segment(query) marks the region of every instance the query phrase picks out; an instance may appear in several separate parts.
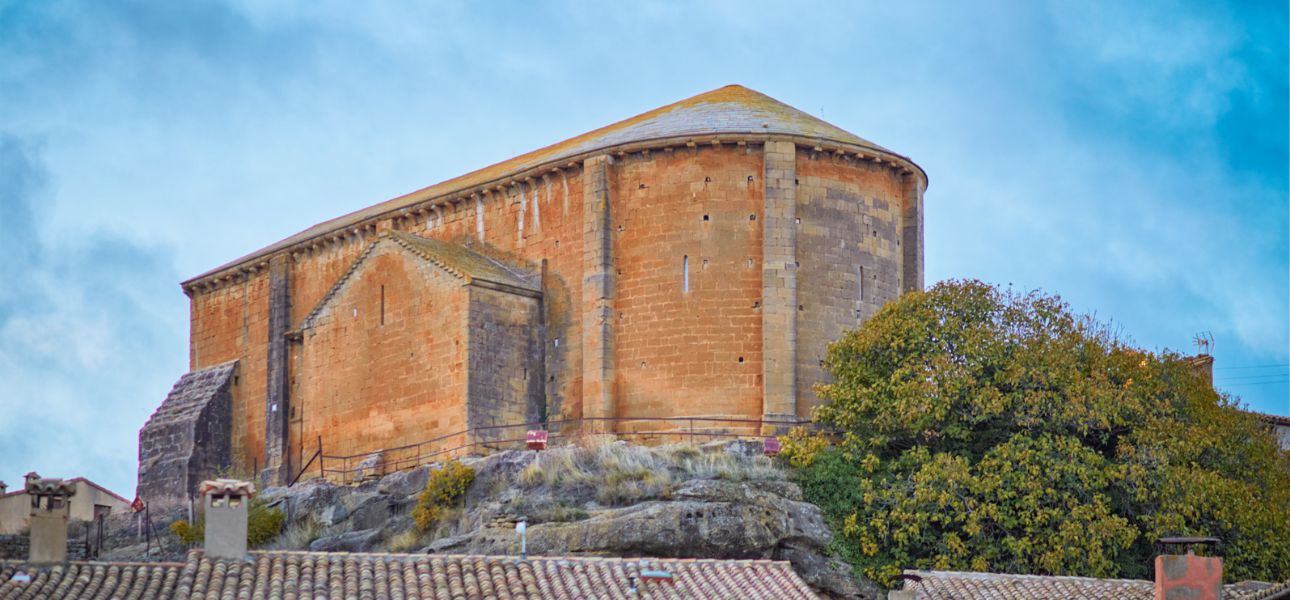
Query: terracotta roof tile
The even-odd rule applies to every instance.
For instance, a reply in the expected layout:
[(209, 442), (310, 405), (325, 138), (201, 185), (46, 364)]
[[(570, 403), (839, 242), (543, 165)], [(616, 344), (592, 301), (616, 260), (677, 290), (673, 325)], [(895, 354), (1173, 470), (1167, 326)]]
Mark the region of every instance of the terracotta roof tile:
[[(818, 598), (784, 561), (755, 561), (532, 557), (526, 560), (501, 556), (255, 552), (245, 561), (214, 560), (195, 550), (184, 563), (77, 563), (36, 569), (12, 562), (0, 562), (0, 600), (16, 598), (130, 598), (139, 600), (205, 598), (266, 598), (286, 600), (338, 598), (414, 600), (447, 599), (529, 599), (600, 598), (750, 600), (813, 600)], [(642, 571), (667, 571), (672, 577), (671, 583), (641, 579)], [(29, 583), (10, 581), (19, 570), (33, 575)]]
[[(996, 600), (1048, 600), (1057, 598), (1091, 600), (1154, 600), (1154, 584), (1150, 580), (1104, 579), (1082, 577), (999, 574), (992, 573), (906, 570), (904, 574), (918, 577), (921, 581), (906, 581), (903, 589), (915, 591), (915, 600), (959, 600), (973, 598)], [(1224, 600), (1260, 600), (1281, 591), (1290, 590), (1290, 582), (1271, 584), (1245, 582), (1224, 586)]]
[(287, 238), (188, 280), (186, 284), (235, 266), (264, 257), (303, 241), (357, 224), (365, 220), (439, 197), (467, 190), (546, 165), (555, 166), (585, 154), (631, 144), (667, 139), (683, 139), (690, 136), (731, 135), (785, 135), (858, 146), (912, 163), (909, 159), (763, 94), (739, 85), (730, 85), (661, 107), (569, 139), (315, 225)]
[(198, 492), (199, 496), (204, 496), (211, 493), (222, 494), (236, 494), (249, 497), (254, 495), (256, 491), (253, 483), (241, 480), (221, 478), (222, 479), (209, 480), (201, 482), (198, 488)]

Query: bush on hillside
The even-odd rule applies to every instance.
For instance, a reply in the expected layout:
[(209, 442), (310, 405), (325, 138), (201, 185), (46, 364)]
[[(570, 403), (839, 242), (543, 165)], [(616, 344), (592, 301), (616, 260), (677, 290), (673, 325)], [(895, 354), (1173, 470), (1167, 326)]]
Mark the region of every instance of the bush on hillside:
[(417, 529), (423, 532), (427, 531), (443, 517), (445, 510), (453, 506), (466, 491), (474, 480), (475, 472), (469, 467), (455, 460), (446, 463), (439, 469), (431, 471), (425, 488), (419, 496), (412, 513)]
[[(285, 514), (277, 508), (268, 506), (258, 499), (252, 499), (247, 513), (248, 525), (247, 539), (248, 547), (255, 548), (268, 543), (281, 533), (285, 524)], [(190, 523), (186, 520), (178, 520), (170, 524), (169, 529), (185, 546), (193, 547), (204, 543), (204, 516), (200, 516)]]

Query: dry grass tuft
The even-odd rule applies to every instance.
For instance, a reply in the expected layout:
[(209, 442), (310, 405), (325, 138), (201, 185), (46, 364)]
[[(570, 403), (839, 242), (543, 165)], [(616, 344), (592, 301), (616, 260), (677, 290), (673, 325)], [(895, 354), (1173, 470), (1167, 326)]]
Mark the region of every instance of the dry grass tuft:
[(270, 550), (304, 550), (308, 548), (309, 544), (320, 537), (324, 529), (311, 518), (306, 518), (290, 524), (276, 537), (264, 547)]
[(394, 535), (389, 539), (388, 544), (389, 551), (394, 552), (408, 552), (421, 545), (421, 534), (414, 529), (410, 529)]
[(781, 480), (785, 477), (766, 457), (748, 458), (720, 450), (706, 452), (690, 444), (674, 444), (658, 446), (633, 445), (616, 440), (613, 436), (599, 435), (585, 437), (576, 445), (557, 447), (543, 452), (518, 475), (519, 483), (526, 488), (545, 487), (558, 490), (590, 491), (599, 503), (607, 505), (623, 505), (644, 499), (668, 497), (678, 484), (688, 479), (721, 479), (738, 481)]

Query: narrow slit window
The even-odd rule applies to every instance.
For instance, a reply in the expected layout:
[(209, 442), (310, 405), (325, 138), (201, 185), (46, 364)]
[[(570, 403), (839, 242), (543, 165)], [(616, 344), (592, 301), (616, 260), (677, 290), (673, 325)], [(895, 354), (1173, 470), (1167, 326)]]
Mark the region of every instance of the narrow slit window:
[(864, 299), (864, 270), (863, 266), (859, 266), (858, 287), (858, 298), (862, 303)]
[(383, 284), (380, 288), (380, 325), (385, 325), (385, 287)]
[(688, 254), (683, 257), (683, 293), (689, 293), (689, 271)]

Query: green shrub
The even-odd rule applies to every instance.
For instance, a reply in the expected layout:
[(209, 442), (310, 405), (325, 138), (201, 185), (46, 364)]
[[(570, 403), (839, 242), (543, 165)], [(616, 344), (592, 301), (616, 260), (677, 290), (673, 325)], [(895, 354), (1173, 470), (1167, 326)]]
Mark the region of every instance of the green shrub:
[(195, 523), (190, 523), (186, 520), (178, 520), (171, 523), (169, 527), (170, 531), (186, 546), (191, 547), (196, 546), (202, 543), (204, 539), (204, 519), (195, 519)]
[[(271, 541), (281, 533), (285, 524), (285, 515), (281, 510), (269, 506), (257, 499), (253, 499), (248, 510), (248, 524), (247, 541), (249, 547), (259, 547)], [(198, 516), (192, 524), (185, 520), (178, 520), (170, 524), (169, 529), (185, 546), (193, 547), (203, 543), (205, 525), (204, 516)]]
[(248, 514), (248, 546), (253, 547), (258, 547), (268, 543), (281, 533), (285, 524), (285, 514), (277, 508), (269, 507), (258, 500), (252, 500)]
[(417, 529), (422, 532), (427, 531), (444, 516), (445, 509), (452, 506), (466, 491), (474, 480), (475, 474), (473, 469), (455, 460), (446, 463), (439, 469), (431, 471), (427, 484), (412, 512)]

